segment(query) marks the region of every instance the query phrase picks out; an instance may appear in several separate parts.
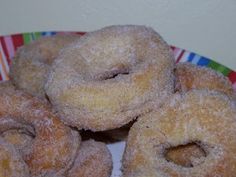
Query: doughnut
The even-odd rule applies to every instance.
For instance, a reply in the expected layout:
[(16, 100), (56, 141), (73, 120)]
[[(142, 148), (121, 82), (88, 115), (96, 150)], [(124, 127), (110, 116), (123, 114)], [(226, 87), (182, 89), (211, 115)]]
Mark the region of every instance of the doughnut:
[[(177, 80), (175, 87), (176, 91), (182, 92), (183, 93), (188, 91), (192, 89), (203, 89), (214, 90), (225, 93), (226, 94), (231, 97), (235, 98), (236, 95), (232, 85), (228, 78), (226, 77), (222, 74), (210, 68), (199, 66), (186, 62), (182, 63), (178, 63), (176, 66), (175, 73)], [(182, 164), (184, 166), (192, 166), (192, 159), (196, 158), (197, 157), (199, 158), (204, 156), (204, 154), (197, 146), (193, 144), (194, 145), (182, 146), (178, 147), (171, 150), (170, 151), (167, 155), (167, 157), (178, 164)]]
[(65, 177), (109, 177), (111, 176), (112, 168), (112, 159), (110, 151), (108, 149), (104, 143), (95, 141), (90, 139), (91, 140), (84, 141), (82, 142), (77, 155), (74, 163), (72, 167), (68, 172), (67, 176)]
[(0, 177), (30, 177), (28, 168), (26, 164), (18, 152), (14, 147), (14, 146), (8, 143), (1, 138), (0, 139)]
[(81, 36), (73, 34), (68, 35), (58, 35), (47, 37), (42, 37), (36, 40), (29, 44), (23, 46), (18, 49), (10, 67), (10, 77), (13, 82), (17, 88), (22, 89), (27, 92), (35, 96), (43, 98), (45, 97), (44, 84), (53, 61), (57, 56), (62, 48), (74, 41), (78, 39)]
[(111, 26), (92, 32), (87, 33), (74, 43), (63, 49), (58, 58), (54, 62), (45, 87), (46, 92), (52, 104), (65, 124), (82, 129), (96, 131), (102, 131), (121, 127), (140, 115), (150, 111), (155, 106), (161, 105), (164, 100), (174, 92), (174, 76), (173, 72), (174, 66), (174, 59), (168, 44), (152, 29), (144, 26), (126, 25), (121, 26)]
[[(132, 127), (129, 133), (125, 151), (122, 162), (123, 177), (139, 177), (143, 176), (154, 177), (162, 177), (166, 176), (171, 177), (208, 177), (212, 176), (231, 177), (235, 175), (236, 171), (236, 112), (236, 106), (234, 101), (224, 94), (220, 92), (204, 90), (193, 90), (183, 94), (176, 94), (161, 108), (139, 118), (137, 122)], [(204, 151), (205, 156), (194, 159), (192, 166), (188, 167), (182, 166), (166, 159), (166, 151), (171, 148), (187, 145), (193, 143), (197, 145)]]
[(71, 166), (75, 158), (80, 141), (79, 134), (70, 128), (64, 125), (56, 115), (52, 111), (50, 106), (46, 104), (38, 98), (32, 96), (23, 92), (12, 87), (10, 83), (7, 82), (0, 85), (0, 134), (10, 130), (17, 130), (19, 129), (26, 130), (32, 134), (33, 136), (32, 144), (26, 152), (24, 159), (29, 168), (31, 176), (37, 177), (42, 176), (46, 177), (59, 176), (64, 174)]
[(210, 68), (205, 67), (203, 66), (199, 66), (186, 62), (182, 63), (178, 63), (176, 66), (175, 74), (177, 78), (177, 80), (176, 89), (180, 91), (180, 92), (184, 92), (188, 91), (192, 89), (204, 89), (215, 90), (236, 98), (235, 95), (236, 95), (231, 82), (230, 83), (229, 79), (222, 74)]

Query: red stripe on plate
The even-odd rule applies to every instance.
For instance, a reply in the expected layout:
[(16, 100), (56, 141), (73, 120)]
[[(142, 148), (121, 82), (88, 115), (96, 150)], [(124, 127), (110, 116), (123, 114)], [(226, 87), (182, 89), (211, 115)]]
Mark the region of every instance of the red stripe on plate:
[(16, 51), (18, 47), (22, 46), (24, 44), (23, 35), (21, 34), (15, 34), (17, 35), (12, 35), (12, 38), (15, 50)]
[(170, 46), (173, 51), (174, 51), (176, 47), (172, 46)]
[(235, 71), (231, 71), (228, 76), (230, 80), (232, 83), (236, 83), (236, 72)]
[(177, 64), (181, 59), (185, 51), (186, 50), (182, 50), (176, 61)]
[(86, 32), (76, 32), (76, 34), (84, 35)]

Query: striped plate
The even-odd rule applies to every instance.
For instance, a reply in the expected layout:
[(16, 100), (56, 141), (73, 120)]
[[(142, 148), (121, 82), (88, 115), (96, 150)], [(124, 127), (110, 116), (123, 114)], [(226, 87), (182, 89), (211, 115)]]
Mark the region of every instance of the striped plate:
[[(51, 36), (60, 33), (72, 33), (70, 32), (55, 32), (49, 31), (51, 32), (37, 32), (29, 33), (17, 34), (5, 36), (1, 36), (0, 39), (0, 80), (8, 80), (9, 78), (9, 65), (14, 55), (17, 48), (25, 44), (27, 44), (34, 40), (35, 40), (42, 36)], [(176, 61), (177, 62), (190, 62), (197, 65), (206, 66), (211, 68), (217, 71), (222, 73), (229, 78), (232, 83), (236, 91), (236, 72), (232, 70), (227, 67), (220, 64), (210, 59), (188, 51), (174, 46), (170, 46), (173, 51)], [(79, 34), (84, 34), (84, 32), (75, 32)]]

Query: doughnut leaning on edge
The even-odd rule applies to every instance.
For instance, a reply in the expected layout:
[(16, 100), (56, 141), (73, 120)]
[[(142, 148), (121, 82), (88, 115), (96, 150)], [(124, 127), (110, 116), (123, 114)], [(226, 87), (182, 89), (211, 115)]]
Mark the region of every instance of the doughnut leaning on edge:
[[(123, 159), (123, 167), (124, 177), (142, 177), (146, 176), (153, 177), (161, 177), (165, 176), (172, 177), (176, 176), (187, 177), (213, 177), (217, 176), (226, 177), (231, 177), (235, 175), (236, 171), (236, 136), (236, 107), (235, 103), (225, 95), (214, 91), (204, 91), (197, 90), (193, 91), (190, 91), (183, 95), (176, 94), (167, 104), (157, 111), (146, 115), (138, 120), (131, 129), (128, 137), (128, 141)], [(193, 142), (197, 143), (206, 153), (206, 157), (196, 160), (191, 168), (186, 168), (166, 160), (165, 155), (166, 150), (171, 147), (175, 147)]]
[(210, 68), (205, 67), (203, 66), (199, 66), (186, 62), (182, 63), (178, 63), (176, 66), (175, 74), (177, 82), (176, 85), (176, 90), (177, 90), (183, 93), (188, 91), (192, 89), (205, 89), (218, 91), (236, 99), (236, 94), (233, 88), (232, 84), (228, 78), (221, 73), (218, 72)]
[(44, 98), (45, 96), (44, 85), (48, 76), (49, 71), (52, 63), (59, 53), (62, 48), (76, 40), (80, 37), (80, 35), (70, 34), (63, 35), (59, 34), (61, 35), (56, 35), (52, 36), (42, 37), (34, 41), (19, 48), (16, 53), (15, 57), (14, 57), (10, 66), (10, 77), (16, 87), (25, 91), (35, 96), (40, 96), (38, 97)]
[(75, 158), (80, 141), (80, 137), (79, 134), (63, 124), (51, 111), (52, 111), (49, 105), (46, 104), (39, 99), (14, 88), (9, 82), (5, 82), (0, 84), (0, 133), (10, 130), (17, 129), (25, 129), (30, 132), (35, 136), (30, 147), (24, 158), (25, 162), (29, 167), (31, 177), (51, 177), (63, 175), (71, 166)]
[(174, 58), (168, 44), (154, 30), (143, 26), (126, 25), (122, 26), (111, 26), (92, 32), (87, 33), (76, 42), (63, 50), (53, 64), (45, 89), (48, 96), (51, 102), (60, 115), (62, 120), (68, 125), (75, 126), (80, 129), (89, 129), (95, 131), (107, 130), (120, 127), (126, 124), (140, 115), (151, 110), (154, 105), (159, 105), (174, 91), (174, 77), (173, 73), (174, 65)]

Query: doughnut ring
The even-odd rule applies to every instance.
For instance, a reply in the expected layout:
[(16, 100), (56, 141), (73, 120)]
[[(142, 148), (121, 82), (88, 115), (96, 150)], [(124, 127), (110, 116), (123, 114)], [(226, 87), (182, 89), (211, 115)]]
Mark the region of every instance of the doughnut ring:
[(176, 90), (179, 90), (180, 92), (184, 92), (188, 91), (192, 89), (204, 89), (213, 90), (217, 91), (222, 92), (227, 95), (236, 98), (235, 95), (236, 95), (231, 82), (230, 83), (229, 79), (222, 74), (210, 68), (199, 66), (186, 62), (184, 63), (178, 63), (176, 66), (175, 74), (177, 78)]
[(18, 152), (14, 147), (14, 146), (6, 142), (1, 138), (0, 139), (0, 177), (30, 177), (28, 168), (26, 164)]
[[(236, 132), (236, 106), (234, 101), (225, 95), (219, 92), (203, 90), (194, 90), (182, 95), (178, 93), (161, 108), (155, 112), (152, 112), (141, 117), (138, 120), (133, 126), (129, 134), (125, 152), (123, 159), (123, 169), (124, 177), (150, 176), (153, 177), (169, 176), (196, 177), (207, 177), (211, 176), (232, 177), (236, 172), (236, 140), (235, 136)], [(167, 150), (172, 147), (176, 147), (189, 144), (190, 143), (194, 143), (201, 147), (206, 154), (205, 158), (195, 159), (192, 167), (184, 167), (167, 160), (165, 156)]]
[(67, 45), (76, 40), (81, 36), (71, 34), (69, 35), (58, 35), (47, 37), (42, 37), (38, 39), (27, 45), (22, 46), (18, 49), (10, 67), (10, 77), (16, 87), (25, 91), (35, 96), (40, 96), (38, 97), (45, 98), (44, 85), (46, 80), (52, 63), (59, 53), (60, 50)]
[(0, 132), (1, 134), (6, 131), (14, 129), (22, 129), (26, 130), (34, 135), (34, 140), (33, 138), (32, 144), (25, 155), (24, 159), (29, 168), (31, 176), (59, 176), (65, 173), (65, 171), (69, 169), (73, 162), (80, 142), (79, 134), (63, 124), (51, 111), (50, 107), (46, 104), (35, 97), (33, 97), (19, 90), (14, 89), (9, 82), (0, 84)]
[[(175, 87), (176, 90), (182, 93), (186, 92), (192, 89), (205, 89), (218, 91), (223, 93), (226, 94), (231, 97), (236, 98), (236, 95), (231, 83), (227, 77), (226, 77), (222, 74), (210, 68), (199, 66), (187, 62), (183, 63), (177, 63), (175, 73), (177, 80)], [(168, 160), (168, 158), (175, 162), (175, 163), (180, 164), (183, 166), (192, 166), (192, 162), (194, 158), (200, 158), (204, 156), (204, 152), (196, 145), (192, 144), (191, 146), (191, 144), (184, 146), (180, 146), (177, 148), (170, 149), (170, 151), (166, 154), (167, 158)]]
[(53, 64), (45, 89), (50, 101), (58, 112), (62, 120), (68, 125), (75, 126), (79, 129), (89, 129), (93, 131), (101, 131), (121, 127), (142, 114), (150, 111), (154, 105), (161, 104), (169, 95), (173, 93), (174, 77), (173, 73), (174, 65), (174, 61), (173, 56), (167, 43), (152, 29), (142, 26), (127, 25), (125, 26), (111, 26), (93, 32), (87, 33), (74, 43), (63, 50)]
[(72, 167), (68, 172), (67, 177), (109, 177), (111, 176), (112, 168), (112, 159), (110, 151), (108, 149), (104, 143), (93, 141), (95, 140), (86, 140), (88, 141), (83, 141), (80, 147), (74, 163)]

